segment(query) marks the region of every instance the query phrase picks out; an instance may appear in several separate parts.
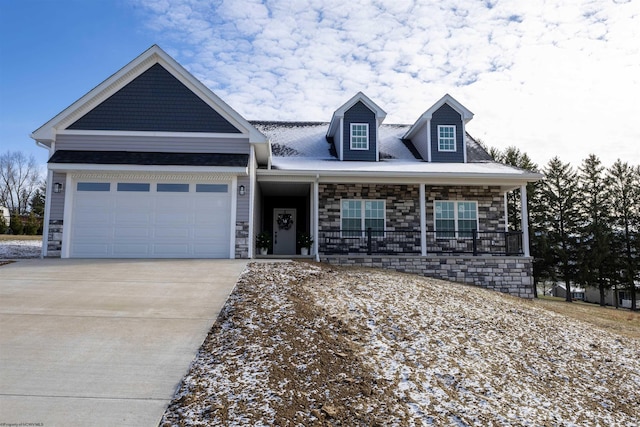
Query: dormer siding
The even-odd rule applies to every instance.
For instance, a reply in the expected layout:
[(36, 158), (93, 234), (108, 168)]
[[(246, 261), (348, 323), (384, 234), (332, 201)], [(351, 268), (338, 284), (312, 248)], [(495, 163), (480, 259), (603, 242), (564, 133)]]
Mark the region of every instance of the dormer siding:
[[(431, 162), (460, 163), (465, 162), (464, 149), (464, 129), (461, 115), (449, 105), (445, 103), (433, 113), (430, 124), (431, 148)], [(448, 126), (455, 126), (455, 151), (443, 151), (439, 150), (438, 139), (438, 125)]]
[[(377, 161), (377, 127), (375, 113), (361, 102), (358, 102), (345, 112), (343, 124), (343, 160), (350, 161)], [(351, 149), (351, 134), (352, 124), (367, 124), (368, 149)]]

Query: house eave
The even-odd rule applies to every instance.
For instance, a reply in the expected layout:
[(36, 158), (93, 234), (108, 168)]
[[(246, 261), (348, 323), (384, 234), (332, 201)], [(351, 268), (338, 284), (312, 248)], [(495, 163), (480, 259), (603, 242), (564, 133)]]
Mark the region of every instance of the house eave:
[(423, 183), (437, 185), (490, 185), (499, 186), (505, 189), (514, 189), (531, 182), (535, 182), (542, 178), (542, 175), (533, 173), (516, 175), (506, 174), (465, 173), (415, 172), (360, 171), (312, 171), (308, 170), (258, 169), (257, 174), (258, 178), (265, 180), (283, 177), (306, 179), (317, 179), (321, 182), (370, 183)]
[(158, 174), (171, 173), (206, 173), (225, 174), (239, 176), (248, 175), (248, 167), (203, 166), (188, 166), (166, 165), (116, 165), (94, 164), (48, 163), (48, 169), (57, 172), (71, 173), (74, 172), (111, 172), (115, 173), (120, 172), (153, 172)]

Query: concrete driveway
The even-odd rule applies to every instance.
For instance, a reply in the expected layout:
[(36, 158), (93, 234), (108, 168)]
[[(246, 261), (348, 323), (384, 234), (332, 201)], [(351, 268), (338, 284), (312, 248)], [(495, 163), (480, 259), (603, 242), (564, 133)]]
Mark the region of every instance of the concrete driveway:
[(48, 259), (21, 261), (0, 267), (0, 426), (13, 424), (53, 426), (157, 426), (177, 387), (246, 264), (246, 260), (71, 260)]

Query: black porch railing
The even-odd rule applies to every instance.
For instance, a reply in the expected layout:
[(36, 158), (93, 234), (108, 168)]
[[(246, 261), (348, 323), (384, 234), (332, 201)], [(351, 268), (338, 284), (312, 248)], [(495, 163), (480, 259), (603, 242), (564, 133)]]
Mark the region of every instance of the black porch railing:
[[(323, 230), (319, 232), (319, 252), (325, 254), (353, 254), (362, 253), (370, 255), (375, 254), (422, 254), (420, 230), (403, 230), (383, 231), (370, 229), (364, 230)], [(523, 255), (522, 238), (522, 232), (482, 232), (474, 230), (465, 232), (445, 232), (427, 231), (425, 235), (428, 254), (508, 255), (512, 256)]]

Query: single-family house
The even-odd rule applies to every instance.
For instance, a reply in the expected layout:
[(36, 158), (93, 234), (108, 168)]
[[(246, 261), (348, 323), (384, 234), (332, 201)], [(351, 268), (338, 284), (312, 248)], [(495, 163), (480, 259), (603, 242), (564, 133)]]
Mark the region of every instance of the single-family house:
[(384, 267), (476, 284), (525, 297), (532, 297), (532, 262), (529, 253), (526, 203), (522, 213), (522, 232), (509, 232), (506, 223), (506, 193), (519, 188), (526, 201), (526, 183), (540, 179), (542, 175), (496, 163), (464, 129), (474, 114), (448, 94), (428, 106), (413, 125), (384, 124), (386, 112), (365, 94), (358, 92), (333, 112), (326, 122), (275, 122), (246, 120), (160, 48), (153, 46), (34, 132), (31, 137), (49, 151), (43, 256), (109, 258), (253, 258), (258, 255), (254, 237), (264, 231), (272, 237), (268, 256), (292, 256), (300, 250), (299, 233), (312, 235), (311, 257), (336, 264)]
[(8, 227), (10, 223), (10, 212), (8, 208), (4, 206), (0, 206), (0, 217), (4, 222), (4, 224)]

